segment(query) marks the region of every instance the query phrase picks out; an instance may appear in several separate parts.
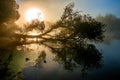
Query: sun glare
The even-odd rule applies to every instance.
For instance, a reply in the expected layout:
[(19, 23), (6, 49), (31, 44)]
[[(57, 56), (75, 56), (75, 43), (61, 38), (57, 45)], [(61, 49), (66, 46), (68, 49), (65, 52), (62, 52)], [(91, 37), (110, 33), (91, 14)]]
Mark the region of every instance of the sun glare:
[(36, 19), (40, 21), (43, 21), (44, 19), (43, 12), (39, 9), (35, 8), (31, 8), (27, 10), (25, 14), (25, 18), (27, 22), (31, 22), (32, 20), (36, 20)]

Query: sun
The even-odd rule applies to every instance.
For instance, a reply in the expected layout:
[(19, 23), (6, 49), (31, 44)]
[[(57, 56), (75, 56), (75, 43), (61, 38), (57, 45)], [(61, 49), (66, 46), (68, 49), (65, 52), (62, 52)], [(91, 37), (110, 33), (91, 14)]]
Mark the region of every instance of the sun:
[(43, 12), (39, 9), (37, 8), (32, 8), (28, 9), (25, 13), (25, 18), (27, 22), (30, 22), (37, 19), (37, 20), (41, 21), (45, 21), (44, 20)]

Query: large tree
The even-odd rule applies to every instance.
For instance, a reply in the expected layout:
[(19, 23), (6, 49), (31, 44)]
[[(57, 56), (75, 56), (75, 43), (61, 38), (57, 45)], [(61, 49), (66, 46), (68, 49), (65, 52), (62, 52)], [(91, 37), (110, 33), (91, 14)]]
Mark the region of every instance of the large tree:
[[(72, 3), (68, 4), (64, 9), (64, 11), (61, 17), (57, 22), (50, 26), (51, 27), (47, 30), (43, 32), (45, 33), (40, 34), (39, 36), (43, 38), (46, 35), (50, 37), (48, 38), (61, 39), (78, 39), (76, 40), (81, 39), (87, 40), (98, 41), (102, 41), (104, 36), (103, 37), (104, 28), (104, 24), (101, 24), (103, 23), (97, 21), (89, 15), (87, 14), (82, 15), (80, 11), (74, 11), (74, 4)], [(54, 32), (54, 34), (49, 34), (53, 32)]]
[(70, 33), (68, 34), (70, 34), (70, 38), (78, 37), (79, 38), (84, 38), (84, 39), (86, 38), (90, 40), (102, 40), (103, 38), (103, 34), (102, 34), (104, 31), (104, 24), (101, 24), (103, 23), (97, 21), (87, 14), (82, 15), (81, 13), (80, 15), (80, 11), (75, 11), (73, 10), (74, 6), (74, 5), (75, 4), (71, 3), (67, 5), (64, 10), (63, 15), (62, 15), (60, 20), (59, 20), (55, 26), (63, 26), (61, 27), (66, 28), (68, 29)]

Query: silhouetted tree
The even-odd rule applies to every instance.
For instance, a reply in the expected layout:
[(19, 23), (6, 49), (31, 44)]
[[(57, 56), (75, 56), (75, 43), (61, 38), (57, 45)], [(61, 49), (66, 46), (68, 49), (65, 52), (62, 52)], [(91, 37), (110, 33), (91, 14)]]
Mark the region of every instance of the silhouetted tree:
[(24, 30), (26, 33), (30, 31), (35, 30), (40, 32), (41, 30), (41, 32), (44, 30), (45, 26), (44, 21), (39, 21), (38, 19), (34, 19), (36, 20), (33, 20), (29, 23), (25, 24), (24, 29)]
[[(103, 37), (104, 28), (104, 24), (101, 24), (103, 23), (97, 21), (87, 14), (86, 16), (86, 14), (84, 15), (80, 14), (80, 11), (75, 11), (73, 10), (74, 6), (74, 4), (72, 3), (68, 4), (64, 9), (64, 11), (62, 15), (60, 20), (59, 20), (54, 24), (50, 27), (52, 27), (51, 30), (52, 32), (52, 30), (60, 27), (65, 28), (70, 31), (67, 31), (69, 32), (65, 34), (68, 35), (69, 33), (69, 37), (66, 37), (72, 39), (76, 37), (78, 38), (82, 38), (91, 40), (100, 41), (102, 40), (104, 36)], [(64, 32), (67, 30), (62, 31)], [(61, 35), (60, 33), (59, 37)], [(50, 32), (49, 30), (48, 32)]]
[(19, 6), (17, 5), (15, 0), (1, 0), (0, 3), (0, 36), (4, 36), (8, 35), (6, 36), (13, 35), (15, 31), (17, 28), (16, 26), (18, 26), (14, 23), (20, 16), (18, 12), (18, 10)]
[(12, 22), (16, 21), (19, 17), (20, 16), (18, 12), (18, 10), (19, 6), (17, 5), (15, 0), (1, 0), (0, 3), (0, 23), (7, 22)]

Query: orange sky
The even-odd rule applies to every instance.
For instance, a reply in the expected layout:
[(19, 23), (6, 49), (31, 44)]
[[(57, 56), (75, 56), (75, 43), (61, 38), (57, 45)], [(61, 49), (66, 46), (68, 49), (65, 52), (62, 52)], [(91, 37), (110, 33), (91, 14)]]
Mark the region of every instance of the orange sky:
[(43, 12), (45, 20), (50, 22), (54, 22), (59, 19), (62, 14), (63, 10), (66, 5), (72, 1), (73, 0), (65, 0), (62, 2), (61, 2), (57, 0), (54, 2), (52, 1), (51, 3), (51, 0), (42, 1), (38, 0), (28, 0), (30, 1), (26, 1), (19, 3), (19, 11), (20, 15), (21, 15), (19, 19), (16, 23), (21, 24), (25, 23), (25, 13), (28, 9), (33, 8), (38, 8)]
[(24, 15), (25, 11), (30, 8), (32, 7), (36, 7), (41, 9), (41, 12), (42, 10), (46, 21), (54, 22), (55, 21), (60, 18), (60, 17), (62, 14), (64, 7), (68, 4), (72, 2), (76, 3), (75, 4), (75, 9), (76, 9), (83, 12), (84, 13), (90, 14), (93, 17), (99, 16), (97, 15), (100, 14), (104, 16), (105, 15), (109, 13), (110, 13), (118, 17), (120, 17), (120, 10), (119, 6), (120, 4), (120, 0), (16, 0), (20, 7), (19, 6), (19, 11), (21, 16), (19, 20), (17, 21), (20, 23), (24, 23), (25, 18)]

